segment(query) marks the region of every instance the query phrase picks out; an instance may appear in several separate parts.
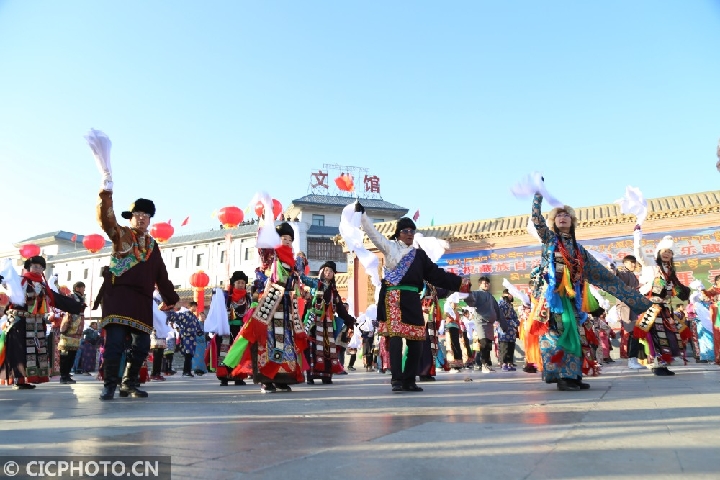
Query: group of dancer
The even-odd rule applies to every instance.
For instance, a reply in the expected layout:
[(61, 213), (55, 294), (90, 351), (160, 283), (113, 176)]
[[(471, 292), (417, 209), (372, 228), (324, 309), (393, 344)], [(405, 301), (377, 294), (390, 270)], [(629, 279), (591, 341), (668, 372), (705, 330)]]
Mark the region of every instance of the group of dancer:
[[(542, 243), (541, 262), (531, 276), (531, 305), (519, 333), (525, 341), (529, 363), (542, 370), (542, 379), (563, 391), (587, 389), (588, 363), (583, 351), (588, 342), (582, 326), (597, 308), (589, 287), (593, 285), (621, 301), (623, 320), (632, 324), (630, 351), (634, 355), (642, 341), (656, 376), (673, 376), (668, 367), (692, 332), (686, 325), (675, 320), (670, 299), (688, 300), (690, 289), (678, 280), (673, 264), (672, 237), (666, 237), (658, 244), (653, 259), (636, 250), (637, 262), (653, 270), (653, 279), (644, 286), (635, 285), (630, 257), (625, 268), (629, 275), (616, 274), (601, 264), (576, 240), (577, 215), (568, 205), (551, 209), (546, 221), (541, 212), (543, 197), (538, 188), (532, 202), (532, 222)], [(303, 382), (331, 384), (333, 375), (343, 372), (336, 318), (341, 318), (345, 332), (355, 324), (335, 285), (336, 264), (326, 261), (316, 278), (307, 277), (292, 248), (295, 232), (290, 224), (283, 222), (275, 228), (279, 245), (260, 248), (256, 304), (248, 289), (248, 276), (235, 271), (226, 296), (229, 334), (213, 336), (211, 362), (222, 385), (241, 384), (249, 377), (266, 393), (291, 390), (291, 385)], [(98, 222), (112, 242), (112, 253), (95, 306), (102, 305), (100, 328), (104, 329), (103, 386), (100, 400), (112, 400), (119, 384), (121, 397), (148, 397), (147, 391), (140, 390), (139, 372), (148, 355), (153, 324), (153, 293), (159, 297), (159, 310), (172, 311), (179, 298), (170, 280), (156, 241), (147, 232), (156, 207), (151, 200), (140, 198), (122, 216), (131, 226), (118, 225), (112, 202), (112, 177), (101, 133), (93, 131), (89, 140), (103, 173), (97, 212)], [(505, 316), (485, 287), (472, 292), (469, 279), (441, 269), (415, 241), (416, 225), (410, 218), (400, 218), (388, 239), (377, 230), (359, 202), (354, 203), (363, 231), (384, 257), (383, 277), (379, 287), (377, 306), (378, 334), (387, 340), (392, 392), (421, 392), (416, 379), (433, 376), (438, 348), (437, 333), (438, 297), (459, 291), (480, 321), (508, 330)], [(26, 390), (48, 380), (48, 362), (44, 325), (51, 307), (77, 316), (86, 308), (83, 301), (52, 292), (44, 276), (45, 263), (43, 257), (28, 258), (22, 278), (6, 265), (0, 273), (10, 293), (0, 369), (0, 381)], [(480, 346), (481, 358), (490, 353), (487, 335)], [(638, 224), (635, 231), (636, 246), (640, 244), (642, 232)], [(305, 286), (315, 291), (306, 301)], [(61, 370), (66, 376), (67, 360)]]

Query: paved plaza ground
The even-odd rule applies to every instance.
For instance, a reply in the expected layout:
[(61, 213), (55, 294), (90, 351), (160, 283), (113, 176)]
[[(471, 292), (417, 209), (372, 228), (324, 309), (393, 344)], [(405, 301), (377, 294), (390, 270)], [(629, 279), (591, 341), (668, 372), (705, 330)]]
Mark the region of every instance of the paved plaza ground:
[(220, 387), (213, 374), (194, 378), (173, 377), (144, 385), (150, 393), (149, 399), (118, 399), (107, 403), (97, 400), (102, 384), (91, 377), (76, 376), (76, 385), (44, 384), (31, 392), (0, 388), (0, 454), (89, 455), (171, 455), (173, 478), (229, 479), (240, 478), (277, 479), (529, 479), (720, 479), (720, 367), (692, 363), (674, 368), (676, 377), (659, 379), (648, 372), (628, 371), (623, 360), (605, 368), (602, 376), (588, 379), (591, 390), (565, 393), (539, 381), (539, 375), (513, 372), (439, 374), (437, 382), (421, 384), (425, 392), (391, 394), (388, 375), (359, 371), (337, 377), (334, 385), (296, 385), (291, 393), (261, 394), (257, 385)]

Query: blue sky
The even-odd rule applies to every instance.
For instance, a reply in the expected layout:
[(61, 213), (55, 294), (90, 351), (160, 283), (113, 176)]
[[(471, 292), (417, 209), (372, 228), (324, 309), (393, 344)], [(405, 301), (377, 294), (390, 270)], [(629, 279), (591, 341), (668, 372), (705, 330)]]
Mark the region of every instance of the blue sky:
[(156, 200), (158, 221), (172, 219), (176, 227), (190, 214), (190, 225), (175, 234), (217, 227), (211, 213), (228, 204), (245, 208), (257, 190), (265, 190), (286, 205), (308, 192), (311, 173), (326, 164), (361, 166), (380, 177), (382, 198), (420, 213), (419, 225), (461, 222), (529, 212), (530, 202), (513, 198), (508, 188), (533, 169), (543, 171), (548, 189), (571, 206), (610, 203), (622, 195), (627, 184), (638, 186), (648, 198), (717, 189), (716, 151), (720, 127), (720, 2), (711, 0), (675, 1), (427, 1), (363, 2), (127, 1), (121, 2), (0, 0), (0, 169), (3, 178), (1, 246), (56, 229), (83, 234), (100, 232), (93, 215), (100, 178), (83, 136), (91, 126), (106, 132), (112, 140), (116, 205), (124, 210), (137, 196)]

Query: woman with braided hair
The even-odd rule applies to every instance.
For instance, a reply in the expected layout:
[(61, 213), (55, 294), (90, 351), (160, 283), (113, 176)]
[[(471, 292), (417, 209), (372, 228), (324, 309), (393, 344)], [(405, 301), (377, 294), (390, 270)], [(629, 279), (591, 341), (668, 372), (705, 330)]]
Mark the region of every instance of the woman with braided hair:
[(546, 383), (556, 383), (559, 390), (570, 391), (590, 388), (589, 384), (582, 382), (583, 355), (579, 328), (587, 319), (587, 313), (598, 308), (587, 284), (592, 284), (623, 301), (636, 313), (641, 313), (649, 307), (649, 301), (641, 295), (627, 287), (607, 269), (603, 266), (576, 241), (575, 232), (577, 225), (577, 217), (574, 209), (566, 205), (549, 211), (547, 223), (541, 212), (542, 194), (536, 190), (532, 205), (532, 222), (542, 242), (541, 261), (533, 292), (539, 303), (533, 310), (531, 331), (540, 335), (540, 347), (543, 370), (542, 377)]

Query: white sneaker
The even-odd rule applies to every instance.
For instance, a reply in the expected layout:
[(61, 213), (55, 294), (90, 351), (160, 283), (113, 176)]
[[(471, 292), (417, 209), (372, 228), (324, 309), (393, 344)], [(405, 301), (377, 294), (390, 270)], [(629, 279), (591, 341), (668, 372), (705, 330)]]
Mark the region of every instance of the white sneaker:
[(491, 367), (486, 365), (483, 365), (482, 370), (483, 373), (487, 373), (496, 371)]
[(629, 358), (627, 367), (633, 369), (638, 370), (643, 369), (647, 369), (647, 367), (639, 363), (639, 362), (637, 358)]

